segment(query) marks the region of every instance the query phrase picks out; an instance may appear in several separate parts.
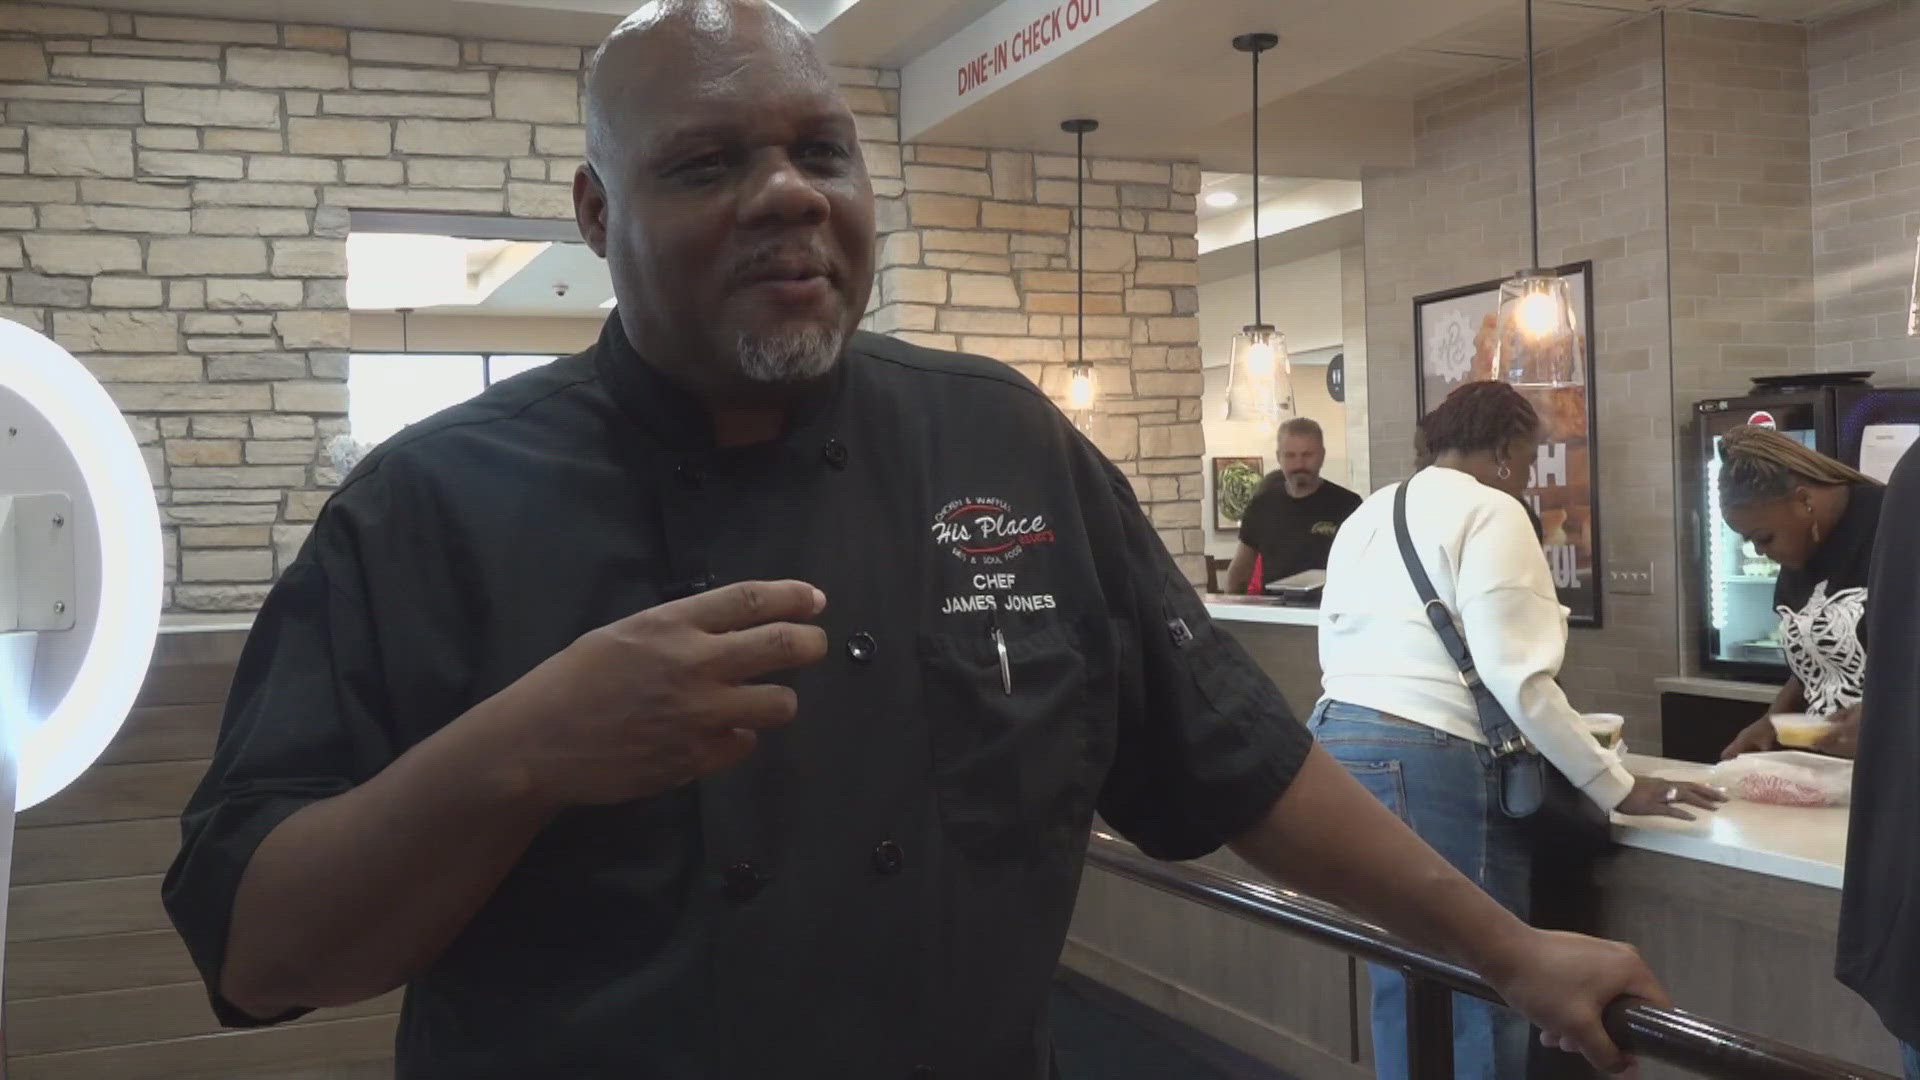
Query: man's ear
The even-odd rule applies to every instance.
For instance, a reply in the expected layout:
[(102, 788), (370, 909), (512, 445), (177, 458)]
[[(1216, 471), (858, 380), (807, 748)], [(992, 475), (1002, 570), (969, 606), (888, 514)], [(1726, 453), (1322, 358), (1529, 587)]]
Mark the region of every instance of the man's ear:
[(591, 164), (582, 164), (576, 172), (573, 189), (577, 225), (586, 244), (597, 256), (605, 258), (607, 251), (607, 224), (608, 202), (605, 187)]

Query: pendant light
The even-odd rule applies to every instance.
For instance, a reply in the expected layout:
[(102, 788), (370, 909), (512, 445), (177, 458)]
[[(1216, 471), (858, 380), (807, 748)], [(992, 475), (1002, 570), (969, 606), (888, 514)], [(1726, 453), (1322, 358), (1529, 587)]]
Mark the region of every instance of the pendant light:
[(1259, 155), (1259, 55), (1277, 46), (1278, 36), (1268, 33), (1251, 33), (1234, 38), (1233, 47), (1252, 56), (1252, 192), (1254, 319), (1233, 337), (1225, 413), (1227, 420), (1273, 422), (1294, 409), (1290, 361), (1284, 336), (1262, 318), (1262, 275), (1259, 220), (1261, 166)]
[(1085, 357), (1085, 309), (1086, 287), (1084, 200), (1085, 164), (1085, 135), (1098, 129), (1098, 120), (1081, 118), (1064, 121), (1061, 129), (1076, 136), (1076, 205), (1075, 226), (1077, 233), (1077, 347), (1075, 363), (1070, 367), (1067, 397), (1069, 413), (1077, 427), (1085, 431), (1091, 422), (1097, 387), (1094, 370)]
[(1513, 384), (1550, 387), (1581, 386), (1585, 383), (1584, 361), (1578, 335), (1578, 320), (1569, 279), (1541, 266), (1534, 27), (1534, 1), (1525, 0), (1528, 175), (1530, 211), (1530, 266), (1501, 284), (1497, 312), (1494, 375)]

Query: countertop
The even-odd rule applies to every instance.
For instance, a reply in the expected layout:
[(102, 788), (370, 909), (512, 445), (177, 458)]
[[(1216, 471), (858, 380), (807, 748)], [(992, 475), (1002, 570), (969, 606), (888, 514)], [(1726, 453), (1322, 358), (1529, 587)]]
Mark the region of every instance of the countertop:
[(251, 612), (192, 614), (165, 614), (161, 616), (158, 628), (159, 634), (241, 632), (250, 631), (255, 615)]
[(1317, 627), (1320, 623), (1320, 610), (1316, 607), (1283, 604), (1258, 597), (1220, 594), (1202, 594), (1206, 609), (1215, 621)]
[[(1804, 808), (1775, 806), (1732, 800), (1715, 813), (1700, 813), (1700, 820), (1691, 823), (1663, 818), (1614, 816), (1614, 835), (1622, 845), (1829, 888), (1841, 888), (1848, 829), (1848, 808)], [(1628, 754), (1626, 764), (1633, 773), (1671, 779), (1704, 781), (1709, 767), (1693, 763)]]

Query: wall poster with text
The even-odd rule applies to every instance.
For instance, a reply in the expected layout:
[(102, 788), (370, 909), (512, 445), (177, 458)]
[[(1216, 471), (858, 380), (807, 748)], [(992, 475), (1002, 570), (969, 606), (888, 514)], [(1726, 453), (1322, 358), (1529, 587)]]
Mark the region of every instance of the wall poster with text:
[[(1541, 345), (1529, 345), (1515, 333), (1504, 372), (1495, 372), (1500, 279), (1416, 297), (1414, 305), (1417, 408), (1422, 416), (1438, 406), (1457, 387), (1468, 381), (1505, 377), (1533, 402), (1546, 432), (1525, 497), (1543, 534), (1543, 547), (1562, 604), (1569, 609), (1572, 625), (1601, 626), (1598, 490), (1593, 431), (1594, 403), (1591, 341), (1593, 333), (1592, 262), (1580, 262), (1556, 270), (1570, 282), (1578, 325), (1574, 333)], [(1544, 371), (1573, 372), (1572, 378), (1554, 382), (1535, 376)]]

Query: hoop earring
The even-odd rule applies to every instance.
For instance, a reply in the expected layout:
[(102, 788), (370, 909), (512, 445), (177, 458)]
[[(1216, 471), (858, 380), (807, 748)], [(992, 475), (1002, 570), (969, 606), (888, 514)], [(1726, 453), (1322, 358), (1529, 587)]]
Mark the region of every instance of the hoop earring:
[(1811, 523), (1811, 533), (1812, 543), (1817, 547), (1822, 541), (1821, 531), (1817, 519)]
[(1498, 478), (1504, 480), (1510, 479), (1513, 475), (1510, 467), (1504, 464), (1499, 466), (1497, 473)]

